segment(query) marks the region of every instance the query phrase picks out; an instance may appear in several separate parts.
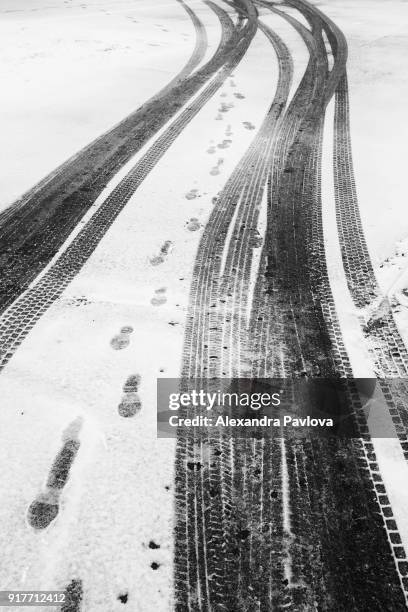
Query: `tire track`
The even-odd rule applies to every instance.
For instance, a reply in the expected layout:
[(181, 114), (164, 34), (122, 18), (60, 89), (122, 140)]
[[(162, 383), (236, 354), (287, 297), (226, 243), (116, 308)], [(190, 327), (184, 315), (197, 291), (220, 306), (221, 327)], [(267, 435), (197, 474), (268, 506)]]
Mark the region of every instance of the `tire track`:
[[(272, 11), (288, 21), (298, 32), (303, 37), (309, 52), (310, 58), (304, 75), (301, 82), (285, 115), (285, 119), (277, 136), (276, 152), (269, 178), (268, 191), (269, 204), (277, 198), (280, 183), (284, 172), (292, 173), (293, 167), (285, 168), (285, 164), (290, 147), (293, 143), (300, 126), (304, 114), (309, 107), (314, 94), (316, 67), (316, 46), (312, 35), (306, 28), (291, 17), (273, 7)], [(262, 372), (275, 372), (275, 375), (284, 375), (282, 368), (284, 349), (284, 343), (280, 342), (280, 350), (276, 352), (278, 358), (268, 365), (269, 352), (265, 350), (264, 338), (269, 338), (271, 332), (267, 327), (267, 322), (273, 321), (275, 329), (275, 342), (277, 321), (280, 321), (280, 327), (284, 330), (284, 322), (280, 316), (279, 310), (275, 308), (273, 317), (268, 317), (268, 311), (271, 307), (270, 300), (268, 296), (269, 292), (276, 293), (277, 289), (273, 283), (273, 279), (269, 280), (273, 286), (265, 287), (264, 277), (267, 271), (268, 259), (268, 253), (273, 248), (274, 240), (270, 238), (280, 221), (272, 209), (269, 214), (265, 242), (262, 252), (260, 269), (254, 295), (251, 319), (252, 353), (260, 358), (255, 357), (252, 361), (252, 376), (262, 377)], [(289, 355), (285, 354), (284, 359), (287, 368), (289, 364)], [(262, 3), (263, 6), (269, 7), (268, 3)], [(295, 366), (290, 367), (292, 373)]]
[[(268, 200), (268, 227), (257, 286), (255, 291), (251, 325), (253, 348), (251, 353), (262, 358), (254, 357), (252, 365), (253, 375), (260, 377), (292, 375), (293, 350), (284, 347), (288, 323), (281, 316), (281, 310), (272, 304), (269, 296), (276, 295), (277, 287), (265, 287), (264, 278), (267, 271), (268, 251), (274, 244), (271, 233), (278, 224), (285, 227), (279, 215), (272, 217), (273, 201), (278, 195), (281, 181), (288, 153), (301, 126), (303, 116), (311, 106), (311, 102), (316, 94), (316, 77), (318, 66), (318, 58), (316, 42), (310, 32), (290, 17), (276, 10), (275, 12), (284, 18), (295, 27), (303, 38), (309, 50), (310, 58), (305, 74), (286, 114), (278, 137), (277, 152), (270, 174)], [(283, 478), (286, 471), (290, 486), (290, 500), (291, 516), (282, 522), (282, 517), (276, 516), (275, 521), (280, 523), (282, 541), (276, 563), (280, 569), (273, 587), (280, 597), (272, 601), (261, 596), (260, 603), (262, 609), (267, 609), (271, 605), (283, 606), (304, 605), (309, 593), (296, 588), (296, 584), (306, 583), (309, 589), (313, 585), (306, 569), (306, 561), (301, 548), (306, 539), (303, 535), (312, 519), (303, 508), (302, 493), (300, 489), (292, 441), (286, 441), (282, 449), (282, 461), (280, 468), (282, 472), (281, 488), (284, 488)], [(277, 333), (280, 348), (270, 361), (270, 343), (277, 345)], [(314, 554), (317, 564), (321, 558), (317, 550)], [(271, 441), (272, 445), (276, 445), (276, 441)], [(296, 336), (298, 331), (295, 325)], [(293, 166), (288, 166), (291, 171)]]
[[(283, 339), (280, 353), (285, 349), (271, 365), (274, 370), (263, 370), (260, 363), (253, 364), (261, 377), (282, 375), (282, 370), (293, 374), (293, 368), (303, 369), (306, 359), (304, 355), (307, 344), (301, 337), (302, 331), (295, 319), (296, 301), (288, 295), (287, 287), (300, 282), (293, 278), (285, 283), (286, 292), (282, 294), (282, 286), (265, 287), (263, 280), (268, 272), (268, 250), (275, 249), (277, 270), (275, 274), (279, 276), (279, 266), (285, 268), (290, 262), (279, 262), (279, 257), (282, 252), (289, 258), (292, 250), (288, 245), (280, 247), (281, 235), (294, 225), (289, 215), (295, 215), (294, 209), (282, 195), (280, 191), (286, 179), (291, 184), (295, 168), (302, 167), (303, 155), (291, 160), (290, 151), (302, 146), (302, 132), (306, 132), (305, 141), (309, 139), (307, 120), (321, 96), (326, 76), (326, 69), (320, 42), (317, 38), (315, 19), (311, 20), (312, 34), (292, 18), (281, 14), (295, 27), (303, 37), (309, 50), (310, 60), (305, 74), (285, 117), (286, 121), (279, 136), (278, 162), (271, 170), (268, 211), (270, 212), (267, 239), (264, 255), (264, 264), (254, 303), (255, 310), (253, 319), (256, 347), (253, 353), (268, 356), (270, 341), (275, 344), (274, 337), (277, 330)], [(295, 451), (298, 442), (286, 440), (283, 449), (287, 474), (290, 490), (290, 513), (289, 523), (282, 532), (282, 547), (279, 562), (281, 570), (280, 583), (275, 583), (275, 589), (280, 590), (288, 605), (303, 606), (311, 605), (313, 595), (318, 589), (313, 576), (322, 560), (317, 548), (312, 568), (307, 568), (306, 559), (302, 551), (308, 545), (310, 549), (316, 548), (307, 536), (307, 526), (313, 523), (310, 505), (307, 512), (303, 499), (305, 495), (300, 486), (297, 456)], [(282, 303), (289, 299), (289, 312), (282, 317), (280, 304), (273, 306), (273, 316), (268, 315), (273, 295), (279, 295)], [(306, 168), (310, 171), (313, 165), (306, 166), (298, 184), (297, 199), (305, 198), (304, 187)], [(293, 344), (300, 353), (297, 364), (293, 357), (296, 353), (285, 338), (293, 320)], [(275, 203), (281, 197), (287, 210), (278, 211), (272, 216)], [(299, 239), (294, 228), (293, 233), (295, 265), (298, 265), (297, 243)], [(267, 303), (266, 309), (259, 311), (261, 300)], [(266, 609), (269, 602), (263, 599), (260, 605)], [(281, 318), (281, 324), (276, 326), (276, 317)], [(269, 328), (265, 334), (265, 320)], [(285, 223), (285, 216), (290, 218)], [(283, 311), (288, 311), (287, 304)], [(290, 589), (284, 588), (285, 583)], [(262, 337), (267, 341), (262, 343)]]

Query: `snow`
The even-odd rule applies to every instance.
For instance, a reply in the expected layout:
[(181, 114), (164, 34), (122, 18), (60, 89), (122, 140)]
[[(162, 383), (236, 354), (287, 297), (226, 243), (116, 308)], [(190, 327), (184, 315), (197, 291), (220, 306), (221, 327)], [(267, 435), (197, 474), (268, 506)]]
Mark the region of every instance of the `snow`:
[[(306, 45), (302, 37), (285, 18), (280, 15), (273, 13), (267, 9), (260, 9), (260, 18), (262, 22), (273, 30), (284, 42), (288, 48), (293, 60), (293, 77), (287, 104), (289, 105), (299, 85), (305, 71), (309, 57)], [(281, 7), (276, 7), (281, 11)]]
[[(354, 378), (376, 378), (375, 374), (371, 365), (372, 361), (368, 352), (367, 342), (361, 329), (362, 315), (355, 306), (351, 298), (344, 273), (337, 229), (334, 198), (334, 184), (332, 168), (332, 157), (334, 101), (328, 104), (324, 128), (322, 175), (322, 211), (326, 258), (330, 284), (346, 350), (348, 354)], [(408, 506), (408, 488), (403, 484), (408, 478), (408, 464), (404, 457), (400, 442), (396, 436), (395, 429), (381, 392), (377, 388), (374, 397), (369, 400), (365, 407), (372, 442), (381, 474), (404, 547), (408, 550), (408, 516), (406, 510)]]
[(337, 313), (344, 340), (355, 377), (368, 378), (373, 377), (374, 373), (370, 365), (371, 360), (362, 334), (360, 320), (361, 313), (357, 312), (351, 297), (344, 272), (337, 228), (334, 191), (333, 164), (333, 137), (334, 99), (327, 106), (324, 128), (322, 164), (322, 213), (326, 259), (331, 289), (336, 306)]
[[(64, 588), (73, 577), (84, 581), (85, 609), (100, 612), (122, 610), (117, 594), (127, 592), (134, 612), (161, 612), (172, 608), (173, 502), (174, 440), (156, 439), (156, 378), (180, 375), (184, 325), (194, 257), (215, 198), (252, 140), (268, 108), (276, 88), (277, 64), (271, 45), (260, 31), (239, 67), (179, 137), (136, 192), (77, 277), (35, 326), (0, 377), (3, 419), (0, 434), (0, 458), (2, 465), (0, 521), (8, 528), (2, 535), (2, 553), (9, 563), (0, 573), (0, 588)], [(183, 67), (195, 44), (194, 26), (180, 4), (174, 1), (154, 3), (143, 0), (50, 0), (45, 9), (43, 0), (2, 0), (0, 31), (4, 43), (0, 52), (0, 77), (3, 83), (0, 127), (2, 135), (1, 209), (10, 203), (65, 160), (131, 112), (161, 88)], [(361, 0), (351, 3), (332, 0), (317, 3), (344, 31), (349, 43), (352, 137), (356, 178), (364, 228), (380, 285), (392, 303), (398, 324), (408, 342), (408, 220), (405, 209), (403, 150), (408, 134), (405, 115), (408, 81), (400, 66), (408, 45), (402, 17), (408, 4), (397, 1)], [(373, 377), (360, 319), (349, 294), (342, 264), (335, 217), (332, 160), (333, 101), (328, 106), (324, 137), (323, 174), (323, 221), (329, 278), (344, 339), (355, 377)], [(49, 470), (62, 445), (62, 434), (76, 418), (81, 418), (80, 448), (62, 495), (59, 517), (43, 532), (35, 532), (27, 522), (27, 507), (45, 487)], [(408, 467), (397, 439), (373, 438), (374, 447), (404, 546), (408, 547), (407, 487)], [(297, 32), (280, 16), (261, 10), (261, 19), (284, 39), (294, 58), (292, 97), (307, 65), (306, 46)], [(140, 375), (141, 410), (132, 418), (121, 418), (117, 411), (124, 394), (123, 386), (129, 375)], [(212, 56), (221, 35), (218, 19), (203, 3), (189, 2), (206, 26), (210, 44), (203, 62)], [(120, 170), (82, 220), (82, 226), (144, 152), (151, 141)], [(392, 428), (389, 415), (371, 402), (369, 427)], [(127, 345), (116, 351), (111, 342), (124, 326), (132, 326)], [(290, 535), (284, 446), (284, 530)], [(265, 226), (264, 205), (259, 225), (261, 235)], [(62, 252), (80, 230), (79, 226), (61, 249)], [(147, 544), (153, 539), (161, 547), (153, 550)], [(290, 578), (290, 559), (285, 568)], [(224, 103), (228, 112), (218, 112)]]
[[(0, 127), (2, 136), (0, 190), (0, 210), (5, 207), (84, 146), (124, 118), (165, 85), (184, 66), (195, 44), (195, 30), (190, 18), (178, 2), (158, 3), (124, 0), (117, 3), (107, 0), (50, 4), (46, 10), (38, 0), (35, 4), (25, 1), (3, 0), (0, 7), (0, 35), (2, 42), (0, 53), (0, 80), (8, 85), (2, 88)], [(210, 15), (207, 19), (209, 39), (212, 45), (218, 44), (219, 26)], [(199, 15), (210, 12), (201, 10)]]
[(408, 96), (408, 76), (403, 64), (408, 52), (408, 38), (405, 25), (408, 19), (408, 4), (402, 0), (389, 0), (385, 3), (380, 0), (356, 0), (347, 3), (342, 0), (311, 1), (337, 24), (346, 36), (349, 52), (347, 68), (350, 92), (350, 109), (353, 156), (357, 189), (363, 224), (371, 257), (376, 265), (394, 252), (394, 246), (397, 241), (406, 239), (408, 235), (408, 216), (406, 212), (406, 185), (405, 143), (408, 139), (408, 124), (406, 120), (406, 100)]
[(397, 325), (406, 345), (408, 345), (408, 239), (404, 239), (397, 242), (393, 253), (378, 265), (376, 271), (376, 275), (383, 293), (391, 306)]

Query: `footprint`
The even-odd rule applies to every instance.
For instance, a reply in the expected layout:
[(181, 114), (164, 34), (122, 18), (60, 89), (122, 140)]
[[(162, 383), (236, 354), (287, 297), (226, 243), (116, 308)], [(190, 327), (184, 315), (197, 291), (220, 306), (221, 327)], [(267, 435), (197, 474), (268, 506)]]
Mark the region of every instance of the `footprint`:
[(192, 232), (195, 231), (199, 230), (201, 226), (199, 220), (196, 218), (191, 218), (187, 224), (187, 229)]
[(216, 148), (214, 146), (210, 146), (207, 150), (207, 153), (212, 154), (214, 154), (216, 152)]
[(123, 326), (121, 329), (121, 334), (129, 334), (133, 332), (133, 327), (128, 325), (127, 326)]
[(247, 121), (246, 121), (244, 122), (243, 123), (244, 127), (249, 130), (254, 130), (255, 128), (255, 127), (251, 122)]
[(84, 296), (77, 296), (79, 297), (74, 297), (70, 299), (67, 301), (67, 305), (76, 307), (83, 306), (91, 304), (91, 302)]
[(69, 472), (80, 446), (80, 443), (78, 439), (68, 439), (65, 443), (54, 462), (47, 480), (47, 487), (53, 489), (62, 489), (65, 485), (69, 476)]
[(113, 337), (110, 343), (112, 348), (115, 350), (120, 350), (127, 347), (130, 342), (129, 335), (133, 332), (133, 328), (130, 326), (125, 326), (121, 328), (120, 333)]
[(223, 120), (223, 115), (220, 113), (219, 112), (215, 118), (215, 120)]
[(139, 396), (137, 392), (141, 381), (141, 376), (138, 374), (129, 376), (123, 386), (124, 394), (118, 407), (118, 411), (119, 415), (125, 418), (133, 417), (138, 412), (141, 410), (142, 404)]
[(234, 92), (234, 96), (238, 99), (244, 99), (245, 97), (246, 96), (240, 93), (236, 92), (235, 94)]
[(136, 392), (137, 391), (141, 381), (141, 377), (139, 374), (135, 374), (129, 376), (123, 386), (123, 391), (126, 393), (132, 392)]
[(27, 519), (32, 528), (38, 530), (45, 529), (57, 517), (59, 510), (59, 500), (62, 490), (68, 481), (70, 470), (80, 447), (80, 443), (78, 436), (83, 422), (82, 417), (79, 417), (68, 426), (64, 431), (62, 435), (63, 446), (53, 463), (47, 479), (45, 489), (39, 493), (35, 500), (30, 505), (27, 512)]
[(150, 261), (151, 265), (155, 266), (159, 265), (164, 262), (164, 257), (160, 255), (150, 258)]
[(159, 289), (158, 288), (155, 292), (155, 296), (151, 299), (151, 304), (155, 306), (163, 305), (167, 302), (167, 298), (165, 294), (166, 292), (166, 288), (164, 287)]
[(223, 158), (220, 158), (218, 161), (216, 166), (211, 169), (210, 174), (214, 176), (220, 174), (220, 167), (223, 163), (224, 162)]
[(233, 136), (232, 135), (233, 133), (232, 132), (231, 125), (228, 125), (225, 133), (227, 137)]
[(221, 149), (225, 149), (229, 147), (232, 141), (229, 139), (224, 139), (221, 143), (216, 146)]
[(83, 588), (82, 581), (74, 578), (66, 588), (64, 592), (65, 600), (61, 607), (61, 612), (80, 612), (81, 608), (81, 604), (83, 597)]
[(168, 241), (165, 241), (160, 250), (160, 254), (150, 258), (150, 263), (154, 266), (159, 265), (164, 262), (165, 258), (168, 254), (171, 248), (172, 244), (171, 240), (166, 240)]
[(187, 200), (195, 199), (198, 195), (198, 190), (196, 189), (191, 189), (185, 196)]
[(228, 95), (226, 94), (228, 93), (224, 92), (220, 94), (222, 95), (219, 97), (225, 97)]
[(140, 411), (142, 405), (138, 393), (131, 392), (124, 395), (118, 407), (118, 412), (121, 417), (127, 418), (132, 417)]
[(230, 109), (234, 107), (234, 104), (232, 103), (225, 103), (223, 102), (218, 110), (219, 110), (219, 113), (225, 113), (229, 111)]
[(166, 240), (162, 246), (161, 248), (161, 252), (163, 255), (167, 255), (169, 252), (172, 245), (172, 243), (170, 240)]
[(45, 529), (57, 517), (59, 510), (59, 503), (54, 503), (44, 494), (39, 494), (38, 498), (32, 502), (28, 509), (27, 518), (30, 525), (33, 529), (40, 530)]
[(236, 84), (235, 83), (231, 78), (230, 82), (230, 86), (232, 87), (236, 87)]

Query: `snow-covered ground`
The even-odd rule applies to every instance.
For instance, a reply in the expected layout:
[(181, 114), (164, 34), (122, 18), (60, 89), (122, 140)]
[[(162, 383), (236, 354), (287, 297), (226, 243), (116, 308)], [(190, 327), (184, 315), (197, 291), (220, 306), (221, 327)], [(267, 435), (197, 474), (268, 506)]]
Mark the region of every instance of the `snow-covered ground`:
[(406, 119), (406, 101), (408, 97), (408, 74), (406, 68), (406, 59), (408, 51), (408, 37), (405, 26), (408, 20), (408, 4), (402, 0), (390, 0), (385, 3), (380, 0), (354, 0), (350, 3), (339, 0), (313, 2), (341, 28), (347, 39), (349, 55), (348, 70), (353, 158), (358, 198), (367, 244), (381, 289), (389, 296), (397, 323), (404, 340), (408, 344), (408, 229), (405, 145), (408, 139), (408, 123)]
[(408, 96), (408, 74), (405, 66), (408, 49), (408, 39), (406, 28), (408, 17), (408, 4), (402, 0), (390, 0), (385, 3), (380, 0), (354, 0), (350, 3), (339, 0), (322, 1), (315, 4), (341, 28), (346, 37), (349, 51), (348, 74), (350, 89), (351, 121), (353, 154), (359, 200), (364, 226), (370, 252), (375, 262), (379, 263), (394, 252), (394, 246), (397, 241), (408, 237), (408, 217), (406, 213), (406, 174), (404, 149), (408, 136), (408, 125), (406, 119), (405, 101)]
[[(185, 317), (193, 263), (202, 229), (212, 209), (213, 200), (248, 147), (274, 95), (277, 79), (277, 61), (270, 44), (260, 31), (234, 74), (185, 130), (139, 188), (76, 278), (36, 325), (0, 377), (2, 424), (0, 429), (1, 493), (0, 521), (8, 527), (0, 535), (3, 557), (8, 560), (0, 572), (0, 589), (64, 588), (71, 579), (83, 580), (86, 611), (111, 612), (122, 609), (118, 596), (127, 592), (132, 612), (164, 612), (171, 609), (174, 441), (156, 439), (156, 377), (179, 376)], [(2, 136), (0, 211), (66, 159), (132, 111), (160, 89), (182, 68), (194, 48), (195, 34), (191, 20), (177, 1), (117, 0), (2, 0), (0, 6), (0, 80), (8, 86), (2, 89), (0, 129)], [(408, 330), (408, 298), (405, 294), (408, 226), (405, 204), (403, 147), (408, 135), (404, 114), (408, 83), (401, 64), (408, 45), (401, 16), (408, 5), (398, 0), (361, 0), (351, 3), (332, 0), (317, 3), (343, 30), (349, 42), (352, 137), (357, 185), (364, 227), (381, 286), (400, 300), (399, 323)], [(324, 220), (329, 275), (355, 376), (371, 376), (361, 330), (343, 275), (334, 214), (330, 150), (331, 132), (326, 122), (323, 180)], [(62, 445), (63, 432), (80, 417), (79, 451), (62, 494), (59, 516), (45, 531), (35, 532), (27, 522), (27, 507), (44, 489), (49, 470)], [(408, 544), (408, 525), (404, 510), (408, 500), (401, 483), (408, 474), (398, 442), (390, 440), (374, 443), (403, 541)], [(262, 12), (262, 20), (284, 38), (294, 58), (294, 92), (307, 63), (306, 48), (299, 35), (281, 18)], [(140, 375), (141, 410), (132, 419), (121, 418), (118, 409), (125, 395), (123, 386), (130, 375)], [(203, 3), (190, 2), (206, 26), (209, 46), (204, 62), (212, 55), (220, 39), (219, 22)], [(86, 217), (90, 217), (111, 188), (142, 154), (142, 150), (122, 170)], [(223, 103), (228, 104), (228, 112), (218, 112)], [(329, 122), (333, 116), (333, 104), (328, 109)]]
[[(326, 258), (330, 283), (344, 342), (355, 378), (376, 378), (368, 348), (361, 326), (361, 316), (351, 298), (344, 273), (336, 221), (334, 201), (334, 184), (332, 168), (332, 153), (334, 110), (334, 100), (328, 104), (324, 132), (322, 178), (322, 205)], [(366, 406), (369, 427), (379, 467), (393, 510), (403, 545), (408, 549), (408, 515), (406, 511), (408, 504), (408, 488), (402, 484), (408, 480), (408, 465), (404, 457), (400, 442), (395, 435), (395, 431), (390, 414), (385, 408), (385, 401), (379, 389)]]
[[(2, 136), (0, 190), (0, 211), (64, 161), (137, 108), (170, 81), (186, 62), (195, 44), (195, 30), (190, 18), (179, 2), (165, 0), (155, 3), (144, 0), (73, 0), (49, 2), (38, 0), (3, 0), (0, 4), (0, 79), (3, 84), (0, 105), (0, 129)], [(209, 43), (208, 54), (212, 54), (219, 40), (220, 28), (217, 18), (203, 3), (197, 3), (196, 13), (206, 26)]]
[[(0, 452), (4, 464), (1, 519), (15, 533), (13, 542), (3, 541), (3, 551), (8, 560), (7, 569), (0, 576), (1, 588), (61, 588), (76, 577), (84, 581), (85, 609), (94, 612), (121, 609), (120, 593), (128, 593), (134, 611), (169, 611), (172, 589), (172, 532), (174, 441), (156, 440), (156, 379), (161, 375), (178, 377), (180, 369), (183, 332), (193, 261), (202, 229), (213, 205), (212, 201), (253, 139), (254, 130), (244, 124), (248, 120), (257, 128), (264, 116), (276, 89), (276, 57), (266, 37), (260, 31), (239, 67), (183, 133), (142, 184), (82, 270), (60, 298), (40, 320), (3, 373), (0, 382), (4, 422)], [(79, 436), (81, 445), (67, 485), (62, 494), (59, 517), (43, 532), (34, 532), (25, 519), (28, 506), (44, 488), (48, 472), (61, 446), (62, 433), (77, 418), (84, 420)], [(130, 375), (140, 375), (141, 411), (132, 419), (122, 419), (117, 410), (124, 394), (122, 387)], [(127, 346), (119, 350), (110, 343), (126, 325), (132, 328)], [(222, 103), (229, 104), (228, 112), (218, 113)], [(140, 152), (126, 167), (131, 167), (144, 151)], [(148, 548), (151, 541), (161, 548)], [(166, 60), (170, 78), (171, 61)]]

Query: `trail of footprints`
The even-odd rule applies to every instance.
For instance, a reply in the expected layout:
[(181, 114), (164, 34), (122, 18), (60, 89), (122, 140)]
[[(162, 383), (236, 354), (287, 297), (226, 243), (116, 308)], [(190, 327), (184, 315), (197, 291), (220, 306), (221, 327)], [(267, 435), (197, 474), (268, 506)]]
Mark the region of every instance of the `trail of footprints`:
[[(127, 418), (132, 417), (138, 413), (141, 409), (142, 405), (139, 395), (137, 392), (141, 381), (141, 376), (138, 374), (132, 374), (127, 379), (123, 386), (123, 395), (118, 407), (118, 414), (122, 417)], [(111, 346), (116, 350), (125, 348), (129, 345), (130, 339), (130, 335), (133, 331), (132, 326), (125, 326), (121, 328), (120, 333), (111, 340)], [(155, 297), (151, 299), (151, 304), (158, 305), (167, 301), (165, 296), (166, 288), (162, 288), (155, 291)], [(171, 243), (168, 240), (162, 248), (162, 252), (167, 251)]]
[[(232, 139), (231, 138), (233, 134), (231, 127), (231, 125), (228, 125), (225, 134), (226, 138), (225, 138), (220, 142), (216, 146), (212, 140), (208, 149), (207, 148), (207, 153), (211, 154), (215, 153), (217, 149), (225, 149), (229, 148), (232, 143)], [(212, 167), (210, 171), (210, 175), (215, 176), (219, 175), (221, 166), (224, 162), (224, 158), (219, 158), (216, 164)]]
[[(69, 478), (71, 468), (80, 448), (79, 434), (83, 423), (82, 417), (77, 417), (64, 431), (62, 435), (62, 448), (58, 453), (51, 467), (45, 486), (29, 506), (27, 512), (27, 519), (30, 526), (36, 530), (42, 530), (48, 527), (58, 515), (60, 507), (60, 497)], [(125, 418), (134, 417), (141, 409), (142, 403), (138, 392), (142, 377), (138, 374), (131, 374), (126, 380), (122, 388), (123, 394), (117, 409), (119, 416)], [(81, 580), (73, 580), (66, 588), (66, 601), (60, 612), (79, 612), (83, 594), (83, 589)], [(129, 325), (125, 325), (110, 341), (111, 348), (115, 350), (121, 350), (129, 346), (133, 328)], [(160, 249), (159, 253), (150, 259), (151, 265), (156, 266), (163, 263), (171, 250), (172, 244), (171, 240), (166, 240)], [(227, 149), (232, 143), (231, 137), (233, 133), (230, 124), (225, 131), (226, 138), (216, 145), (211, 144), (207, 152), (212, 155), (219, 149)], [(162, 287), (156, 290), (151, 300), (152, 306), (160, 306), (167, 302), (166, 287)], [(191, 217), (186, 223), (186, 228), (190, 231), (196, 231), (202, 226), (196, 217)], [(216, 119), (220, 119), (233, 107), (233, 103), (222, 102)], [(223, 158), (219, 158), (217, 164), (211, 169), (210, 174), (215, 175), (220, 174), (220, 168), (224, 162)], [(200, 197), (197, 189), (192, 189), (184, 196), (190, 200)], [(128, 593), (122, 593), (117, 598), (123, 603), (127, 603)], [(151, 562), (151, 568), (156, 571), (161, 565), (156, 562)], [(244, 126), (248, 129), (255, 129), (251, 122), (244, 122)], [(148, 547), (154, 549), (160, 547), (151, 541)], [(242, 94), (237, 92), (233, 95), (238, 99), (245, 98)], [(230, 86), (235, 88), (235, 83), (231, 79)], [(226, 97), (227, 93), (223, 93), (221, 97)]]
[[(229, 111), (234, 106), (233, 102), (221, 102), (221, 105), (215, 118), (218, 121), (223, 120), (223, 115)], [(240, 100), (245, 98), (245, 95), (239, 92), (234, 92), (233, 95), (236, 99)], [(229, 83), (231, 88), (235, 88), (236, 84), (232, 78), (231, 78)], [(221, 98), (226, 98), (229, 94), (224, 90), (220, 95)]]
[[(58, 453), (50, 469), (45, 485), (29, 506), (27, 512), (27, 521), (34, 530), (40, 531), (46, 529), (57, 518), (60, 508), (60, 501), (61, 495), (69, 479), (71, 468), (80, 448), (81, 443), (79, 437), (83, 422), (83, 417), (78, 417), (67, 426), (62, 435), (62, 448)], [(142, 403), (138, 392), (142, 377), (138, 374), (133, 374), (128, 376), (122, 388), (123, 394), (117, 409), (119, 416), (125, 418), (134, 417), (141, 409)], [(61, 612), (80, 612), (83, 598), (83, 586), (81, 580), (73, 579), (65, 589), (65, 602), (61, 608)], [(110, 341), (111, 348), (115, 350), (121, 350), (129, 346), (131, 335), (134, 331), (132, 326), (126, 324)], [(150, 260), (152, 265), (158, 265), (163, 262), (170, 251), (173, 242), (167, 239), (162, 246), (159, 254)], [(166, 287), (156, 289), (154, 296), (151, 300), (152, 305), (158, 306), (167, 302)], [(198, 219), (192, 217), (188, 223), (188, 228), (191, 232), (200, 227)], [(128, 593), (120, 593), (117, 598), (123, 604), (128, 603)], [(185, 197), (192, 199), (198, 197), (198, 189), (192, 189)], [(159, 569), (160, 563), (154, 561), (149, 565), (153, 571)], [(160, 549), (159, 545), (152, 540), (149, 544), (149, 549)]]
[(232, 141), (231, 139), (223, 139), (223, 141), (215, 146), (216, 145), (211, 144), (207, 151), (210, 154), (214, 154), (216, 151), (216, 147), (220, 149), (225, 149), (229, 147), (231, 145)]
[[(69, 477), (71, 468), (80, 447), (79, 435), (83, 422), (83, 417), (77, 417), (64, 431), (61, 438), (63, 444), (52, 465), (45, 486), (29, 506), (27, 512), (27, 521), (34, 530), (42, 530), (48, 527), (57, 517), (60, 509), (60, 497)], [(141, 409), (142, 404), (138, 393), (137, 393), (141, 378), (139, 374), (129, 375), (123, 386), (123, 395), (118, 408), (119, 415), (126, 418), (131, 417), (138, 413)], [(133, 330), (132, 326), (123, 326), (120, 331), (111, 341), (111, 347), (116, 350), (125, 348), (129, 343), (129, 337)], [(163, 290), (158, 290), (159, 294)]]
[[(212, 154), (216, 153), (217, 149), (225, 150), (231, 146), (233, 133), (231, 125), (229, 124), (226, 129), (225, 134), (226, 137), (219, 144), (214, 144), (214, 141), (211, 141), (206, 153)], [(199, 230), (202, 226), (202, 225), (197, 217), (191, 217), (186, 223), (187, 230), (193, 232)], [(224, 159), (220, 157), (215, 165), (210, 169), (210, 175), (215, 176), (220, 174)], [(196, 188), (193, 188), (185, 194), (185, 198), (189, 200), (193, 200), (201, 196)], [(219, 112), (226, 112), (233, 107), (233, 104), (222, 103)], [(152, 304), (157, 305), (164, 303), (159, 297), (155, 296), (152, 300)], [(162, 261), (159, 255), (150, 260), (153, 265), (156, 265)], [(239, 98), (246, 97), (236, 92), (235, 96)], [(212, 204), (216, 203), (217, 199), (216, 197), (212, 198)], [(225, 96), (227, 95), (224, 91), (221, 95)], [(249, 129), (253, 129), (251, 124)]]

